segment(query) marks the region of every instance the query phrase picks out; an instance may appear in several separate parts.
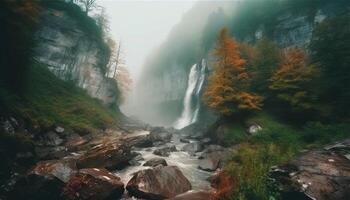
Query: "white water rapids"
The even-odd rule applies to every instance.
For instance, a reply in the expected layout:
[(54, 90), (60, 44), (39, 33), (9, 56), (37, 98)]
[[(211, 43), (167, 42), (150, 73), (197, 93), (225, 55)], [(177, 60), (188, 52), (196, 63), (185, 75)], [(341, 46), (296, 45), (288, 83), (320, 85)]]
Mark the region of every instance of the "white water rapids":
[(200, 108), (200, 94), (204, 83), (206, 71), (206, 62), (203, 58), (200, 64), (194, 64), (191, 68), (189, 75), (186, 93), (185, 94), (183, 105), (183, 110), (181, 115), (176, 121), (174, 124), (174, 128), (179, 129), (181, 129), (197, 121)]

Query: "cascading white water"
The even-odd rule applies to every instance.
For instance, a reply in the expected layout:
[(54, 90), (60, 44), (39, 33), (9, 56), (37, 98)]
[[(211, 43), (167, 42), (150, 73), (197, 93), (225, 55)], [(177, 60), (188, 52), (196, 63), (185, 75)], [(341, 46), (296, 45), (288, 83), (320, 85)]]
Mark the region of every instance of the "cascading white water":
[(178, 118), (174, 125), (175, 129), (180, 129), (185, 127), (197, 121), (199, 111), (200, 107), (200, 94), (205, 78), (206, 65), (206, 61), (203, 59), (201, 63), (202, 64), (194, 64), (191, 68), (189, 76), (187, 88), (186, 93), (184, 98), (183, 109), (181, 116)]

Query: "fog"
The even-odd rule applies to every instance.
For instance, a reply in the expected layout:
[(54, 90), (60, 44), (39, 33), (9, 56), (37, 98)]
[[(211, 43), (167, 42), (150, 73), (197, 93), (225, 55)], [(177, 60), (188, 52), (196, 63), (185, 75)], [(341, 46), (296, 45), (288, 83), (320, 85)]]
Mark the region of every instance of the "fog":
[(154, 50), (163, 42), (173, 26), (180, 21), (183, 14), (192, 7), (196, 0), (164, 0), (160, 1), (142, 0), (99, 0), (98, 4), (106, 9), (106, 12), (109, 19), (110, 27), (110, 33), (113, 39), (117, 41), (122, 41), (122, 47), (125, 61), (134, 81), (138, 78), (143, 64), (148, 55)]

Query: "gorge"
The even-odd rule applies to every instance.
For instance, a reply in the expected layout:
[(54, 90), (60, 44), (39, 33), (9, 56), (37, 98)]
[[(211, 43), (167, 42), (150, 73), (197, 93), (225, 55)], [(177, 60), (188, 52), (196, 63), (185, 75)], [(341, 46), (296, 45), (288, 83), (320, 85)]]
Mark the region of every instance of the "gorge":
[[(350, 199), (350, 111), (348, 105), (350, 98), (349, 72), (350, 52), (350, 2), (344, 0), (334, 1), (318, 0), (312, 1), (290, 0), (198, 1), (188, 4), (181, 2), (143, 2), (67, 0), (35, 0), (19, 1), (5, 0), (0, 2), (0, 50), (0, 191), (0, 200), (139, 200), (169, 199), (174, 200), (292, 200), (296, 199), (341, 200)], [(149, 49), (138, 77), (129, 75), (127, 70), (134, 70), (122, 54), (133, 54), (158, 35), (162, 23), (168, 23), (169, 32), (156, 49)], [(117, 23), (125, 23), (137, 45), (122, 53), (121, 42), (113, 35), (124, 28), (113, 23), (115, 16), (122, 17)], [(187, 8), (181, 14), (174, 8), (182, 6)], [(172, 14), (178, 16), (178, 23), (170, 20)], [(137, 12), (146, 12), (150, 16), (142, 18)], [(147, 22), (154, 15), (159, 23)], [(130, 5), (132, 10), (115, 8)], [(143, 37), (146, 43), (136, 42)], [(155, 35), (147, 38), (147, 31)], [(138, 20), (133, 24), (132, 15)]]

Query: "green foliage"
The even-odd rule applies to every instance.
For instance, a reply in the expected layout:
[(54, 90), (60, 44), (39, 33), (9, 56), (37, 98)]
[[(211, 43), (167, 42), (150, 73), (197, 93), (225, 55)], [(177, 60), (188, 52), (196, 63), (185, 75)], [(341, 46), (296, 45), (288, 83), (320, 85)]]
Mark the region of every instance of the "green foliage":
[(240, 145), (237, 154), (234, 155), (229, 163), (225, 169), (234, 180), (238, 183), (238, 187), (234, 193), (231, 199), (238, 200), (248, 200), (252, 199), (257, 200), (268, 200), (277, 197), (278, 195), (272, 188), (272, 184), (269, 180), (268, 173), (271, 167), (275, 165), (285, 161), (289, 159), (295, 155), (295, 151), (293, 149), (287, 148), (271, 143), (255, 144), (251, 144), (245, 143)]
[[(261, 113), (255, 116), (250, 117), (247, 123), (255, 123), (259, 124), (264, 128), (258, 134), (252, 137), (245, 137), (239, 147), (237, 153), (234, 153), (227, 163), (225, 169), (238, 184), (230, 199), (255, 199), (259, 200), (278, 199), (279, 195), (274, 185), (268, 180), (268, 174), (271, 167), (277, 165), (284, 163), (298, 155), (304, 148), (318, 148), (326, 144), (346, 138), (350, 130), (350, 124), (323, 124), (319, 122), (311, 122), (300, 128), (289, 125), (286, 122), (278, 121), (272, 116), (266, 113)], [(227, 135), (233, 138), (238, 137), (242, 134), (236, 131), (236, 135)], [(234, 129), (238, 130), (237, 125)], [(241, 128), (240, 131), (245, 130)]]
[(350, 15), (339, 16), (323, 21), (316, 30), (310, 46), (313, 53), (312, 55), (315, 62), (319, 63), (321, 70), (321, 77), (316, 88), (320, 93), (320, 100), (324, 103), (333, 107), (333, 113), (330, 114), (345, 117), (349, 117), (350, 110), (348, 104), (350, 101), (350, 70), (349, 66), (350, 60)]
[(8, 112), (13, 113), (17, 116), (23, 118), (29, 122), (34, 126), (39, 126), (43, 128), (47, 128), (56, 124), (61, 124), (81, 132), (91, 132), (111, 126), (115, 124), (118, 117), (118, 113), (103, 106), (99, 101), (88, 96), (83, 90), (76, 87), (71, 83), (64, 82), (55, 77), (45, 66), (35, 63), (28, 70), (28, 79), (27, 86), (24, 93), (20, 96), (16, 94), (3, 91), (0, 94), (0, 102), (6, 107)]
[(253, 81), (252, 82), (252, 90), (262, 94), (266, 97), (268, 92), (269, 80), (273, 72), (277, 67), (280, 61), (280, 50), (276, 44), (267, 38), (263, 38), (257, 42), (254, 48), (255, 52), (255, 56), (251, 70), (250, 70)]

